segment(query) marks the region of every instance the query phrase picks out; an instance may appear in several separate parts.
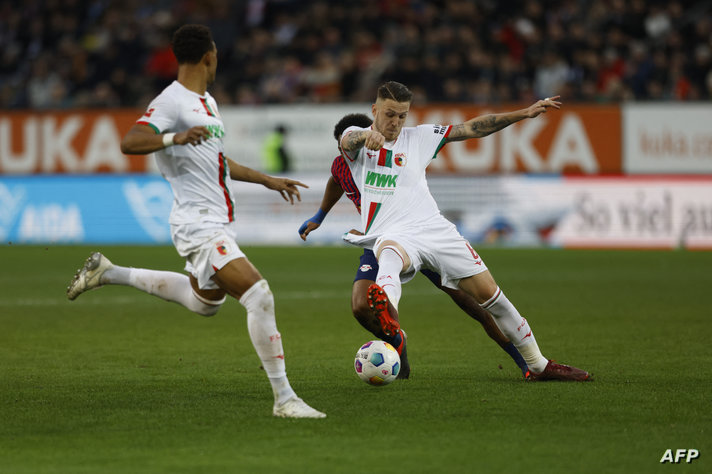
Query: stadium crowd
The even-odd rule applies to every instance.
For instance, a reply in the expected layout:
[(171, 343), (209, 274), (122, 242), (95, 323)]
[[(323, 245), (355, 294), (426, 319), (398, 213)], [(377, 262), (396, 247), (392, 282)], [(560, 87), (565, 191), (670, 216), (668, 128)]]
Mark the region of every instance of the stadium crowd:
[(709, 100), (712, 96), (712, 1), (609, 0), (362, 0), (358, 2), (294, 0), (185, 0), (181, 1), (97, 0), (0, 0), (0, 105), (2, 109), (92, 107), (142, 107), (176, 76), (177, 65), (170, 49), (171, 33), (183, 23), (204, 23), (212, 29), (219, 52), (220, 74), (211, 91), (220, 104), (244, 104), (371, 101), (375, 87), (387, 79), (409, 84), (419, 102), (461, 102), (481, 104), (520, 102), (559, 94), (568, 102), (608, 103), (629, 100)]

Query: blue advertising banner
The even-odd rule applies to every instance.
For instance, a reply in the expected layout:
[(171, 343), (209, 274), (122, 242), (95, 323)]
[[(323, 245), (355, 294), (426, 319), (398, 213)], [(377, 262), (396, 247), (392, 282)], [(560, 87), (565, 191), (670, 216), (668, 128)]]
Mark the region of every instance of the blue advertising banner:
[(159, 244), (170, 243), (168, 219), (173, 198), (169, 184), (159, 176), (135, 175), (111, 176), (107, 175), (83, 176), (36, 175), (17, 177), (0, 176), (0, 243), (106, 243)]
[[(456, 225), (460, 233), (473, 244), (591, 248), (679, 248), (712, 249), (712, 176), (647, 176), (581, 177), (508, 175), (468, 177), (434, 176), (428, 178), (429, 187), (442, 213)], [(0, 176), (0, 244), (50, 244), (54, 243), (111, 244), (170, 244), (169, 216), (173, 199), (169, 184), (160, 175), (54, 175)], [(322, 225), (303, 242), (296, 231), (319, 208), (328, 175), (294, 176), (308, 186), (300, 190), (301, 198), (292, 205), (276, 192), (254, 183), (233, 182), (240, 245), (344, 245), (343, 233), (360, 227), (362, 221), (352, 203), (343, 197), (331, 210)]]

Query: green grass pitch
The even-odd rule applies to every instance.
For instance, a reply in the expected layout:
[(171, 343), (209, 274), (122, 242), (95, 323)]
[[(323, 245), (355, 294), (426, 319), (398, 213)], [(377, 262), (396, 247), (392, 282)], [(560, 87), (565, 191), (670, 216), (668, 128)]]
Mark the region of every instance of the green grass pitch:
[[(712, 420), (710, 327), (712, 323), (712, 253), (677, 251), (571, 251), (487, 248), (478, 249), (502, 288), (530, 323), (545, 356), (593, 371), (594, 383), (524, 383), (517, 367), (482, 330), (422, 276), (405, 285), (400, 310), (403, 327), (408, 331), (412, 378), (377, 389), (358, 380), (352, 366), (356, 348), (371, 338), (350, 316), (350, 291), (359, 251), (351, 247), (245, 248), (247, 254), (270, 283), (275, 296), (278, 326), (284, 339), (288, 375), (299, 396), (329, 415), (326, 420), (285, 420), (271, 417), (272, 394), (247, 334), (244, 309), (231, 299), (210, 319), (130, 288), (104, 287), (69, 303), (63, 293), (74, 272), (94, 247), (0, 246), (0, 473), (489, 473), (493, 472), (586, 473), (712, 472)], [(110, 260), (122, 265), (181, 271), (183, 263), (171, 247), (101, 247)], [(674, 466), (659, 463), (666, 449), (699, 449), (700, 459)]]

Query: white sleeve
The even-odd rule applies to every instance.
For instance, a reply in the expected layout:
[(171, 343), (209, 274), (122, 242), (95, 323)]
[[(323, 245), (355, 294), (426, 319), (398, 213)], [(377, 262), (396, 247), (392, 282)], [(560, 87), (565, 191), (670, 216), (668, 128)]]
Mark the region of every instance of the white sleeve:
[(453, 126), (448, 125), (424, 124), (416, 127), (418, 132), (418, 137), (420, 148), (423, 152), (422, 156), (429, 161), (424, 165), (426, 165), (436, 158), (437, 154), (442, 147), (446, 144), (445, 139), (449, 134)]
[(176, 124), (178, 115), (177, 110), (178, 104), (174, 101), (169, 101), (165, 94), (161, 94), (150, 103), (146, 112), (136, 123), (150, 126), (158, 134), (169, 132), (177, 132), (174, 128)]

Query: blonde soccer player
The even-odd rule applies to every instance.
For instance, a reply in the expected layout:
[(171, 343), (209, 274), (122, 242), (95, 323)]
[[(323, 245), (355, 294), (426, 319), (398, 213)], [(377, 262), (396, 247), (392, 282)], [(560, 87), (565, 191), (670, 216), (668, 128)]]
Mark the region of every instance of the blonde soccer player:
[(547, 380), (581, 381), (590, 380), (590, 374), (583, 370), (554, 362), (543, 356), (528, 321), (522, 316), (497, 284), (480, 256), (469, 243), (441, 213), (429, 190), (425, 176), (426, 168), (443, 146), (450, 142), (485, 137), (521, 120), (532, 119), (549, 110), (560, 108), (559, 96), (539, 100), (525, 109), (498, 114), (487, 114), (456, 125), (425, 124), (412, 127), (404, 127), (413, 95), (405, 85), (391, 81), (380, 86), (372, 110), (374, 121), (370, 127), (350, 127), (344, 131), (340, 143), (342, 153), (361, 194), (361, 232), (344, 234), (346, 242), (374, 250), (379, 267), (375, 282), (367, 290), (367, 300), (386, 331), (395, 334), (400, 330), (398, 308), (403, 283), (409, 281), (422, 267), (440, 273), (442, 286), (462, 290), (470, 295), (494, 317), (496, 324), (523, 357), (529, 369), (526, 379), (534, 381)]

